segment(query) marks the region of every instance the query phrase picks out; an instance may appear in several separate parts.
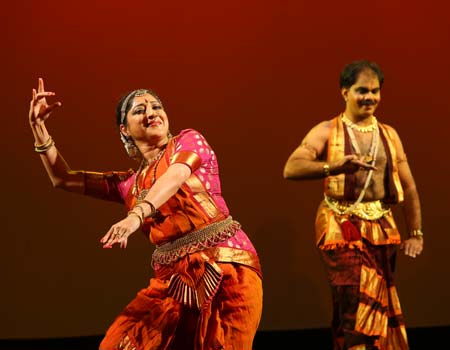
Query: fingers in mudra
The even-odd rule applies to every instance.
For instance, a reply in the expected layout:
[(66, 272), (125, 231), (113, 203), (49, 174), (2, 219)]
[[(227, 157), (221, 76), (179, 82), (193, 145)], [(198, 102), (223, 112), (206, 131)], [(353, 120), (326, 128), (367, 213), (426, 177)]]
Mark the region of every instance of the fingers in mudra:
[(121, 247), (126, 246), (126, 242), (128, 235), (127, 236), (127, 231), (125, 228), (113, 226), (107, 234), (101, 239), (101, 243), (104, 243), (103, 247), (106, 248), (111, 248), (114, 244), (119, 243)]
[(54, 96), (56, 94), (54, 93), (47, 92), (45, 93), (41, 93), (37, 94), (35, 100), (35, 104), (42, 103), (40, 104), (47, 105), (46, 97)]
[(107, 248), (111, 248), (113, 244), (114, 244), (118, 237), (117, 227), (112, 227), (104, 237), (102, 238), (101, 243), (105, 243), (103, 247)]
[(43, 91), (43, 89), (39, 88), (39, 92), (36, 91), (36, 89), (32, 89), (32, 96), (30, 114), (30, 120), (35, 121), (45, 121), (56, 107), (60, 107), (62, 104), (60, 101), (53, 103), (50, 106), (47, 102), (46, 97), (50, 97), (56, 94), (53, 92)]

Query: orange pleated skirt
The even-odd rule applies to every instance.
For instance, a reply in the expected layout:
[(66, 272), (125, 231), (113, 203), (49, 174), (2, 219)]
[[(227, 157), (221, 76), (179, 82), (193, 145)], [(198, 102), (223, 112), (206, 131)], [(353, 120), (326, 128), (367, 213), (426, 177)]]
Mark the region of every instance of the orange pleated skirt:
[(139, 291), (136, 296), (117, 317), (107, 331), (105, 336), (100, 345), (99, 350), (210, 350), (214, 349), (237, 350), (251, 350), (254, 337), (259, 325), (262, 313), (263, 290), (260, 274), (251, 267), (235, 263), (217, 263), (223, 272), (223, 276), (219, 287), (211, 302), (200, 309), (183, 305), (168, 295), (168, 280), (156, 278), (151, 279), (148, 287)]

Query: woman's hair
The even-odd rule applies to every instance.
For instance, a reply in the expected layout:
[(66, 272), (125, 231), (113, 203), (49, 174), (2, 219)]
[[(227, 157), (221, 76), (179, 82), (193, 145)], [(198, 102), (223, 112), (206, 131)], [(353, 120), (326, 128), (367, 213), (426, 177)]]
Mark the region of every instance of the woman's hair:
[(380, 67), (374, 62), (366, 60), (357, 60), (359, 61), (354, 61), (346, 65), (343, 69), (340, 74), (339, 86), (342, 90), (342, 88), (349, 88), (354, 85), (359, 75), (362, 71), (369, 70), (373, 71), (377, 75), (380, 86), (381, 89), (384, 81), (384, 75)]
[(148, 89), (139, 89), (132, 91), (122, 97), (117, 105), (116, 110), (116, 123), (118, 127), (122, 124), (127, 125), (127, 120), (126, 116), (132, 105), (133, 101), (136, 96), (141, 96), (146, 93), (152, 95), (162, 106), (162, 103), (159, 97), (152, 90)]

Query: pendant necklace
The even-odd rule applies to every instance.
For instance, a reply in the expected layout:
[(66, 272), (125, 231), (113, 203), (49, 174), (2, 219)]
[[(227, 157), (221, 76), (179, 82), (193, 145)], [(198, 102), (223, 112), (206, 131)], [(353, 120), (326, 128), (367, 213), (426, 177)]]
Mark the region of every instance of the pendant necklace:
[[(371, 144), (369, 152), (364, 158), (365, 161), (371, 165), (375, 167), (376, 159), (379, 147), (379, 129), (376, 120), (371, 127), (375, 124), (373, 131)], [(360, 202), (361, 202), (373, 176), (374, 169), (369, 169), (366, 180), (363, 189), (362, 189), (358, 198), (352, 207), (354, 207)], [(361, 152), (354, 134), (352, 128), (346, 124), (351, 143), (354, 150), (357, 155), (361, 156)]]
[(145, 198), (149, 190), (149, 188), (139, 190), (139, 186), (138, 182), (141, 177), (143, 182), (144, 181), (148, 170), (153, 166), (153, 170), (151, 182), (150, 187), (153, 185), (156, 180), (156, 176), (157, 168), (162, 157), (166, 149), (167, 143), (158, 153), (156, 156), (149, 161), (143, 159), (137, 171), (134, 183), (132, 192), (137, 199), (141, 200)]

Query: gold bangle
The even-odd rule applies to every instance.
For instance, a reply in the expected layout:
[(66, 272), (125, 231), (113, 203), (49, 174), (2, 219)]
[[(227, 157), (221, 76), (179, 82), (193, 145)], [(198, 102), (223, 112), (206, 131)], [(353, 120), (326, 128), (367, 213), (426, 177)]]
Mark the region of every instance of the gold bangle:
[(35, 143), (34, 145), (35, 147), (35, 151), (39, 153), (43, 153), (45, 152), (52, 147), (55, 143), (51, 136), (50, 135), (49, 137), (45, 143), (39, 145)]
[(323, 173), (325, 177), (328, 177), (330, 174), (330, 169), (329, 164), (325, 163), (323, 165)]
[(410, 230), (409, 236), (412, 237), (423, 237), (424, 235), (421, 229), (415, 229), (411, 231)]
[(34, 143), (34, 146), (37, 148), (47, 147), (52, 141), (52, 137), (49, 135), (48, 139), (43, 143), (41, 144)]
[(140, 222), (140, 225), (141, 227), (144, 223), (143, 218), (137, 213), (133, 211), (129, 211), (128, 214), (128, 216), (133, 215), (137, 216)]
[(141, 212), (141, 216), (143, 220), (145, 216), (144, 209), (139, 205), (135, 205), (132, 210), (134, 211), (135, 209), (139, 209)]
[(150, 212), (149, 217), (154, 217), (157, 211), (154, 205), (150, 201), (143, 199), (141, 200), (139, 200), (136, 202), (136, 206), (144, 203), (150, 206)]

